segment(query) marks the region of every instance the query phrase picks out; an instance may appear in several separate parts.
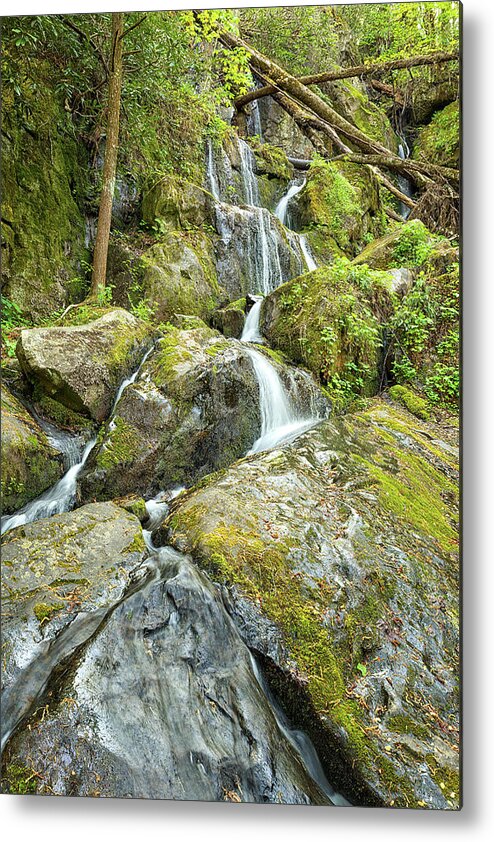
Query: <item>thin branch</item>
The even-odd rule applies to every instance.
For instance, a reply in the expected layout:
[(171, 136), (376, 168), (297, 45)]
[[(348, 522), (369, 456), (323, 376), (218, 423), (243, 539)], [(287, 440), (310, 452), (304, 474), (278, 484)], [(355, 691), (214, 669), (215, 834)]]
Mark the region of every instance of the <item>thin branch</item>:
[(125, 38), (130, 32), (142, 24), (146, 19), (147, 15), (143, 15), (137, 22), (133, 24), (126, 28), (120, 37), (121, 37), (121, 39)]
[(77, 34), (79, 38), (90, 45), (103, 65), (106, 74), (108, 75), (109, 71), (108, 64), (104, 55), (98, 46), (87, 33), (86, 33), (69, 19), (63, 15), (59, 15), (59, 20), (68, 28)]

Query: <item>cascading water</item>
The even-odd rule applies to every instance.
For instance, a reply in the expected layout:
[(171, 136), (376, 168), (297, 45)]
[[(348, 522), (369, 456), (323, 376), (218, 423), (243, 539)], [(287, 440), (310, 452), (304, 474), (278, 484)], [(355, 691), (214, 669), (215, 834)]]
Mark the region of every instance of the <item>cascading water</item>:
[(258, 298), (250, 310), (247, 316), (241, 338), (241, 342), (262, 343), (263, 339), (260, 333), (260, 315), (262, 302), (263, 298)]
[[(73, 507), (76, 500), (77, 480), (97, 440), (96, 436), (84, 445), (80, 437), (57, 431), (53, 425), (47, 424), (38, 419), (45, 429), (52, 444), (63, 453), (68, 469), (64, 475), (59, 481), (37, 498), (24, 506), (12, 515), (1, 517), (1, 535), (16, 527), (58, 514), (70, 511)], [(126, 387), (134, 382), (146, 360), (153, 349), (153, 345), (146, 353), (140, 362), (138, 367), (132, 375), (124, 380), (117, 391), (110, 417), (109, 424), (110, 430), (113, 423), (113, 417), (119, 400)]]
[[(289, 220), (288, 211), (289, 203), (293, 197), (299, 193), (304, 188), (307, 180), (303, 179), (301, 183), (294, 182), (289, 187), (286, 194), (282, 198), (276, 207), (274, 213), (283, 225), (288, 225)], [(310, 251), (310, 248), (304, 235), (292, 233), (292, 237), (297, 237), (299, 247), (302, 253), (309, 271), (315, 270), (317, 265)]]
[[(409, 178), (404, 175), (398, 175), (397, 179), (399, 188), (405, 195), (411, 198), (413, 194), (412, 186)], [(403, 137), (402, 139), (402, 143), (399, 144), (399, 156), (403, 161), (410, 157), (410, 150), (406, 141)], [(400, 202), (400, 215), (406, 220), (410, 214), (411, 210), (404, 202)]]
[(14, 528), (40, 519), (45, 518), (71, 510), (75, 502), (76, 494), (77, 479), (88, 457), (96, 442), (96, 438), (92, 438), (85, 446), (83, 452), (78, 454), (78, 461), (73, 463), (65, 474), (57, 483), (34, 500), (27, 504), (11, 516), (4, 516), (1, 520), (1, 535)]

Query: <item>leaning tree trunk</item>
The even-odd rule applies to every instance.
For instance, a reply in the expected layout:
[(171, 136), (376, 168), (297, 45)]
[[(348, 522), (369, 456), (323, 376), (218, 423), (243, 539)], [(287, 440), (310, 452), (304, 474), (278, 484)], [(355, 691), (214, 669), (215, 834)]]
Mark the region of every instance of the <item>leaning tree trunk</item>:
[(329, 104), (281, 67), (238, 37), (229, 32), (222, 32), (221, 42), (232, 48), (242, 47), (247, 53), (252, 67), (270, 80), (273, 88), (292, 97), (314, 113), (318, 118), (326, 123), (338, 133), (356, 146), (367, 155), (375, 156), (369, 163), (381, 165), (398, 172), (405, 172), (419, 188), (426, 186), (433, 180), (458, 180), (458, 172), (450, 169), (403, 160), (381, 144), (367, 136), (335, 111)]
[[(300, 77), (298, 81), (305, 85), (318, 85), (326, 82), (371, 75), (375, 73), (386, 72), (396, 69), (403, 69), (458, 60), (459, 56), (457, 52), (449, 53), (438, 52), (423, 56), (417, 56), (407, 59), (397, 59), (382, 63), (355, 66), (348, 68)], [(238, 97), (235, 101), (235, 106), (240, 109), (250, 102), (262, 97), (273, 94), (277, 89), (271, 85), (267, 85)]]
[(108, 111), (106, 140), (101, 192), (98, 217), (97, 230), (93, 259), (92, 276), (90, 295), (95, 296), (105, 288), (108, 250), (118, 151), (121, 93), (123, 69), (123, 13), (112, 13), (112, 37), (109, 67), (108, 102)]

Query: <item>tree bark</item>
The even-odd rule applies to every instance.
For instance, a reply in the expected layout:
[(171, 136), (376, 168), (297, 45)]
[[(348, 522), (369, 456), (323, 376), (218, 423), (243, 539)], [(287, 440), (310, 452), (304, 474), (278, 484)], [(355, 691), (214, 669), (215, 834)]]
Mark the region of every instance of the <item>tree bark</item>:
[(458, 180), (458, 171), (429, 165), (403, 160), (381, 144), (368, 137), (339, 114), (324, 100), (274, 62), (230, 32), (223, 32), (220, 40), (228, 47), (242, 47), (248, 54), (251, 65), (269, 79), (273, 88), (287, 94), (312, 111), (319, 119), (328, 124), (337, 134), (342, 135), (367, 155), (378, 156), (386, 159), (386, 167), (393, 170), (406, 173), (418, 187), (424, 187), (432, 180), (439, 178)]
[(118, 151), (121, 97), (121, 93), (123, 70), (123, 29), (124, 13), (112, 13), (112, 36), (109, 66), (108, 101), (108, 111), (106, 141), (96, 238), (93, 258), (92, 275), (90, 295), (95, 297), (101, 289), (105, 289), (106, 279), (106, 272), (113, 199), (114, 194)]
[[(355, 66), (345, 69), (300, 77), (298, 81), (305, 85), (315, 85), (334, 80), (372, 75), (379, 72), (385, 72), (396, 69), (403, 69), (412, 67), (429, 65), (452, 61), (460, 59), (458, 53), (437, 52), (426, 56), (418, 56), (407, 59), (398, 59), (379, 64)], [(241, 108), (258, 98), (273, 94), (276, 90), (275, 86), (267, 85), (237, 98), (234, 103), (237, 108)]]

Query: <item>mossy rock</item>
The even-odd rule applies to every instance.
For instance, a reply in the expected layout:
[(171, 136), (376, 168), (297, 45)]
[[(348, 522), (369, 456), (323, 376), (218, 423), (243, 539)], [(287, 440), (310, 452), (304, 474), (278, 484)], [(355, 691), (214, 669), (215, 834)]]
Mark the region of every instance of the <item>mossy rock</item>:
[(39, 495), (57, 481), (63, 474), (63, 461), (62, 454), (50, 445), (47, 436), (22, 405), (3, 384), (1, 398), (2, 461), (1, 471), (2, 505), (3, 514), (11, 514)]
[(383, 144), (393, 152), (398, 153), (398, 140), (390, 121), (385, 112), (370, 100), (363, 85), (357, 82), (346, 79), (322, 84), (323, 97), (328, 94), (331, 106), (342, 116), (354, 125), (367, 136)]
[(159, 230), (196, 229), (201, 227), (209, 221), (209, 202), (208, 193), (202, 187), (171, 174), (166, 174), (156, 181), (150, 182), (144, 190), (142, 202), (142, 219), (149, 226), (157, 226)]
[(410, 411), (414, 416), (426, 421), (431, 419), (431, 411), (427, 401), (407, 387), (400, 385), (393, 385), (389, 390), (390, 397)]
[[(167, 521), (168, 539), (178, 548), (189, 553), (217, 580), (228, 587), (233, 612), (250, 647), (261, 654), (267, 674), (293, 720), (313, 736), (326, 769), (346, 796), (368, 804), (447, 809), (459, 807), (458, 750), (459, 569), (458, 564), (458, 466), (439, 429), (411, 417), (377, 399), (365, 411), (323, 423), (285, 448), (240, 461), (184, 495), (173, 504)], [(445, 777), (452, 783), (446, 792), (438, 782)], [(424, 774), (415, 774), (418, 761)]]
[(460, 128), (459, 101), (456, 100), (434, 114), (429, 124), (419, 129), (413, 148), (413, 160), (423, 161), (449, 167), (458, 167), (460, 158)]
[(398, 224), (383, 236), (369, 243), (353, 260), (354, 265), (366, 264), (374, 269), (411, 268), (420, 268), (429, 257), (440, 240), (437, 236), (433, 235), (420, 220), (416, 219), (402, 224)]
[(368, 170), (357, 165), (344, 162), (327, 162), (318, 158), (311, 164), (305, 187), (294, 199), (291, 211), (294, 226), (297, 230), (316, 231), (327, 240), (333, 241), (339, 251), (351, 257), (355, 256), (369, 238), (379, 237), (386, 229), (387, 224), (380, 203), (379, 185), (374, 175)]
[(112, 424), (101, 429), (97, 447), (91, 454), (79, 482), (83, 499), (108, 499), (136, 492), (148, 500), (160, 490), (190, 483), (216, 469), (225, 467), (247, 451), (257, 436), (260, 426), (258, 386), (250, 358), (240, 344), (203, 325), (186, 329), (166, 326), (155, 351), (148, 359), (135, 383), (127, 388), (121, 397)]
[(224, 297), (217, 280), (213, 245), (208, 235), (200, 231), (176, 233), (171, 233), (142, 254), (136, 268), (140, 281), (141, 295), (152, 311), (156, 321), (168, 322), (176, 313), (199, 317), (206, 320)]
[(62, 95), (56, 93), (51, 77), (52, 71), (47, 62), (31, 57), (30, 74), (36, 74), (36, 92), (27, 83), (24, 87), (22, 108), (27, 117), (19, 119), (18, 105), (5, 95), (2, 116), (3, 151), (2, 174), (2, 271), (5, 283), (2, 292), (20, 307), (24, 315), (32, 319), (38, 319), (64, 307), (71, 300), (78, 300), (84, 289), (84, 266), (90, 257), (85, 242), (85, 214), (88, 189), (88, 153), (82, 144), (77, 143), (71, 117), (64, 108)]
[(261, 327), (263, 334), (274, 347), (282, 351), (294, 362), (304, 364), (328, 387), (332, 397), (337, 401), (357, 395), (370, 395), (376, 392), (382, 344), (381, 326), (393, 312), (395, 299), (392, 289), (392, 279), (387, 273), (371, 270), (366, 267), (355, 267), (345, 258), (336, 258), (331, 266), (323, 267), (284, 284), (264, 299), (261, 310)]
[(152, 344), (152, 330), (150, 325), (135, 318), (124, 309), (111, 309), (94, 321), (70, 327), (37, 328), (22, 331), (16, 350), (23, 372), (39, 391), (71, 410), (100, 422), (108, 416), (118, 387), (124, 378), (133, 372), (145, 350)]

